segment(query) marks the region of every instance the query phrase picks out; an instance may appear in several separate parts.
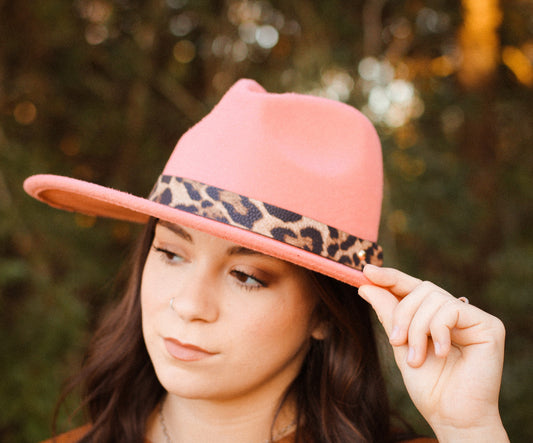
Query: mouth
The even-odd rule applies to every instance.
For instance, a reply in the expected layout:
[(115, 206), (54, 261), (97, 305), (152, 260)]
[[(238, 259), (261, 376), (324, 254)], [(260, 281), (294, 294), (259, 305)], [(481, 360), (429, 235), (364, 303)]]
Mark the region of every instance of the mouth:
[(175, 339), (171, 338), (164, 338), (164, 341), (167, 352), (174, 358), (181, 361), (190, 362), (202, 360), (212, 356), (216, 354), (211, 352), (204, 349), (194, 345), (183, 343)]

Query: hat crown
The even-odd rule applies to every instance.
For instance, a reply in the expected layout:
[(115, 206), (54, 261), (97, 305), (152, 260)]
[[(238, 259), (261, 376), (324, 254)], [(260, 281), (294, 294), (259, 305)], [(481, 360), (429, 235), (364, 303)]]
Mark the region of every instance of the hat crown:
[(377, 244), (383, 185), (381, 147), (373, 126), (360, 112), (349, 106), (332, 100), (293, 93), (277, 94), (268, 93), (253, 80), (241, 80), (234, 85), (207, 116), (182, 136), (147, 200), (118, 190), (71, 178), (52, 175), (35, 175), (24, 181), (24, 188), (32, 196), (55, 207), (88, 214), (144, 223), (152, 217), (208, 233), (262, 253), (296, 264), (356, 286), (369, 283), (361, 270), (367, 264), (381, 265), (383, 260), (382, 248)]
[(382, 200), (383, 180), (381, 147), (376, 131), (367, 118), (351, 106), (325, 98), (291, 93), (278, 94), (268, 93), (255, 81), (245, 79), (237, 82), (224, 96), (211, 112), (181, 137), (164, 170), (164, 174), (188, 178), (243, 195), (303, 215), (344, 231), (372, 241), (377, 241)]

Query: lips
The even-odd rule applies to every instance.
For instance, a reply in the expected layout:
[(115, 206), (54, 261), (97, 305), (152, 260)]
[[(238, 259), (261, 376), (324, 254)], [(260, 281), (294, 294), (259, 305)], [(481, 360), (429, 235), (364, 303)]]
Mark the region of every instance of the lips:
[(165, 338), (164, 340), (165, 346), (169, 354), (176, 359), (182, 361), (188, 362), (197, 361), (213, 356), (215, 354), (196, 346), (188, 344), (184, 344), (177, 340), (172, 338)]

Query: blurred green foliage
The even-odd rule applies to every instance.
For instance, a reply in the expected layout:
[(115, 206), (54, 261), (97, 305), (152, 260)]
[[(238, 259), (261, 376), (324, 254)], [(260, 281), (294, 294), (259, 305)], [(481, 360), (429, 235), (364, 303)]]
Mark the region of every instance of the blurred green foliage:
[[(86, 343), (103, 308), (121, 292), (112, 283), (139, 229), (128, 224), (55, 211), (25, 196), (21, 187), (24, 178), (35, 173), (61, 173), (146, 196), (179, 136), (209, 110), (236, 78), (255, 78), (270, 91), (296, 91), (324, 95), (356, 105), (374, 120), (382, 138), (387, 181), (381, 235), (388, 264), (434, 282), (502, 318), (507, 326), (507, 351), (501, 399), (502, 416), (512, 441), (533, 441), (531, 289), (533, 285), (533, 67), (533, 3), (517, 0), (504, 2), (442, 1), (321, 1), (51, 0), (44, 2), (0, 1), (0, 332), (4, 338), (0, 343), (0, 440), (6, 442), (32, 442), (49, 436), (52, 411), (66, 377), (78, 368)], [(393, 403), (419, 430), (428, 430), (399, 387), (398, 373), (390, 368)], [(64, 410), (59, 423), (64, 430), (71, 426)]]

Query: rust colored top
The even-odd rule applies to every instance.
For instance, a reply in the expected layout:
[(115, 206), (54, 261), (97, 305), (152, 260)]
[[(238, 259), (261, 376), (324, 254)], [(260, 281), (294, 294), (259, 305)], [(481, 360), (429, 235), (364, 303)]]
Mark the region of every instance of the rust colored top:
[[(52, 439), (47, 440), (41, 443), (76, 443), (88, 430), (90, 426), (87, 425), (82, 427), (78, 428), (60, 435)], [(417, 439), (406, 440), (401, 443), (438, 443), (436, 439), (430, 438), (415, 438)], [(294, 443), (294, 434), (290, 434), (276, 441), (276, 443)], [(144, 443), (152, 443), (148, 438)]]

